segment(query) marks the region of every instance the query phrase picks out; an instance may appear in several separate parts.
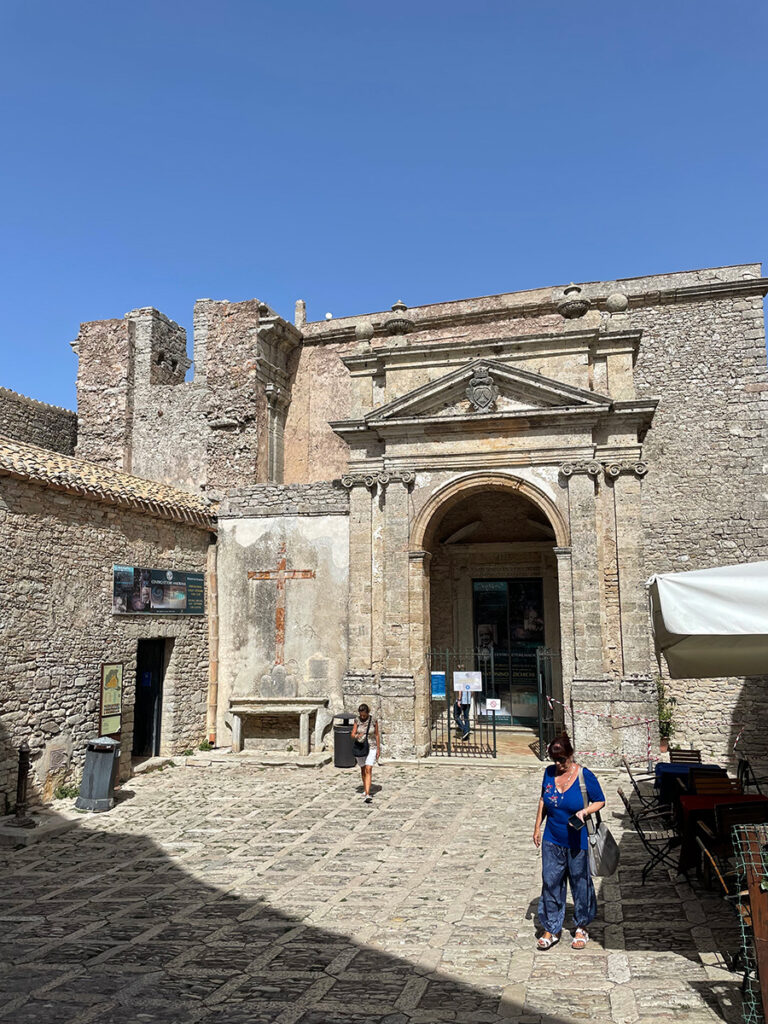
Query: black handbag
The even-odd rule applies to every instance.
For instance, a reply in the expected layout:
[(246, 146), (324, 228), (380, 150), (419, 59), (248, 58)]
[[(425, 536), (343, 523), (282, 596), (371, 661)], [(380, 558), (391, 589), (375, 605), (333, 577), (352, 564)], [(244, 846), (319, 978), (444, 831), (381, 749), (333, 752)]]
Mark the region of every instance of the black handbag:
[(371, 722), (371, 717), (369, 717), (364, 739), (360, 740), (355, 739), (353, 743), (353, 750), (356, 757), (367, 757), (370, 750), (368, 738)]

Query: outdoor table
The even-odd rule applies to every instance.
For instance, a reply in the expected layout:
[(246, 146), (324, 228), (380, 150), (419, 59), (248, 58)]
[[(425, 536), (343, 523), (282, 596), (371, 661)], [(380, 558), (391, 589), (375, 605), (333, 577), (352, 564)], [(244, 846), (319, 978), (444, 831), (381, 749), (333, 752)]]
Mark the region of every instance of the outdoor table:
[(703, 820), (714, 827), (715, 808), (719, 805), (759, 802), (766, 803), (766, 797), (759, 794), (741, 794), (731, 793), (697, 795), (692, 793), (679, 796), (679, 815), (681, 838), (680, 856), (678, 868), (680, 873), (686, 873), (692, 867), (699, 867), (699, 849), (696, 839), (696, 835), (698, 822)]
[(719, 772), (724, 772), (723, 768), (716, 764), (699, 764), (658, 762), (655, 768), (655, 785), (660, 801), (664, 803), (674, 803), (680, 791), (677, 779), (682, 778), (686, 783), (691, 769)]

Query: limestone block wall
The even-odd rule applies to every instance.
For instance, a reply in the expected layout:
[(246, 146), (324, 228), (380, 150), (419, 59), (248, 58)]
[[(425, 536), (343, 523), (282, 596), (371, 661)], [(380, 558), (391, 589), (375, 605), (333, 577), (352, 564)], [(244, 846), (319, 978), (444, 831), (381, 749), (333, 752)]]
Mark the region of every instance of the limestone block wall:
[(18, 744), (25, 738), (32, 748), (35, 793), (47, 799), (58, 782), (78, 775), (83, 766), (86, 742), (98, 734), (100, 667), (104, 661), (124, 662), (122, 772), (129, 769), (133, 735), (137, 643), (140, 638), (165, 637), (174, 640), (163, 687), (162, 753), (176, 754), (204, 738), (208, 676), (208, 617), (148, 616), (115, 617), (111, 614), (112, 564), (129, 564), (204, 572), (210, 536), (207, 531), (112, 507), (7, 478), (0, 478), (0, 587), (2, 591), (2, 644), (0, 648), (0, 814), (15, 795)]
[(33, 444), (68, 455), (74, 454), (77, 437), (77, 416), (74, 412), (34, 400), (5, 388), (0, 387), (0, 434), (27, 443)]
[[(660, 402), (644, 447), (649, 471), (643, 482), (642, 504), (647, 574), (694, 569), (768, 558), (768, 508), (764, 476), (768, 443), (768, 391), (763, 304), (759, 296), (630, 309), (631, 324), (644, 330), (635, 375), (638, 394), (659, 396)], [(700, 746), (709, 758), (731, 757), (733, 742), (743, 725), (742, 748), (759, 759), (768, 757), (768, 676), (747, 679), (691, 680), (669, 681), (669, 691), (676, 701), (674, 744)], [(650, 667), (658, 673), (656, 661), (649, 655)]]
[[(301, 486), (257, 485), (228, 495), (220, 511), (217, 559), (219, 591), (219, 686), (217, 745), (224, 746), (231, 742), (231, 720), (228, 712), (230, 696), (279, 697), (308, 696), (328, 698), (330, 714), (343, 710), (342, 680), (347, 664), (347, 607), (349, 552), (348, 495), (340, 486), (325, 482)], [(246, 745), (274, 746), (272, 739), (295, 746), (298, 736), (286, 735), (279, 722), (267, 730), (263, 727), (245, 731)], [(283, 557), (288, 575), (299, 569), (306, 577), (284, 579), (284, 641), (278, 638), (278, 575)], [(249, 579), (249, 572), (270, 573), (271, 579)]]

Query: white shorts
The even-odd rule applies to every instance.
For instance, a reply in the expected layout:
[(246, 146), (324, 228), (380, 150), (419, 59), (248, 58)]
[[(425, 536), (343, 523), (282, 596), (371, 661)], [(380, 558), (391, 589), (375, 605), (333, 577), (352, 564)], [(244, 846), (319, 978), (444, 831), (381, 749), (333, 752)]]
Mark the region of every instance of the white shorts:
[(376, 763), (377, 749), (375, 746), (370, 745), (368, 755), (364, 757), (362, 756), (356, 756), (356, 762), (359, 767), (368, 766), (372, 766)]

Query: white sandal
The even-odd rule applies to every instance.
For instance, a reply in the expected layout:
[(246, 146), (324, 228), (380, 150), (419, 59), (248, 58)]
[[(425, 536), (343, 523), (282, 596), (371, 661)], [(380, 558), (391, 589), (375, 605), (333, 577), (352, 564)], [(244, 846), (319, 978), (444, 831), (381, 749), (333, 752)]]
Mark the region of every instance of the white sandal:
[(589, 935), (586, 929), (582, 928), (576, 928), (574, 934), (573, 940), (570, 947), (577, 950), (581, 950), (585, 948), (589, 940)]
[(545, 951), (549, 949), (560, 941), (560, 934), (556, 935), (550, 935), (550, 938), (540, 937), (537, 941), (536, 948), (541, 951)]

